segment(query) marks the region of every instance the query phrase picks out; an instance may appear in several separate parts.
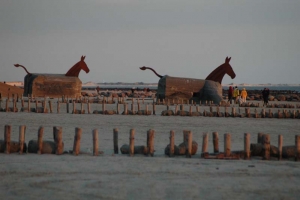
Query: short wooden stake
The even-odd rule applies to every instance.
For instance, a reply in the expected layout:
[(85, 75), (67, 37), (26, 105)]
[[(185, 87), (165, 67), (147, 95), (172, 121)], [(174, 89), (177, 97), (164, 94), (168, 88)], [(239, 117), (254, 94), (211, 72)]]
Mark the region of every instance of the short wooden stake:
[(258, 133), (257, 138), (257, 142), (258, 144), (262, 144), (263, 142), (263, 137), (264, 133)]
[(134, 129), (130, 129), (130, 133), (129, 142), (130, 145), (129, 150), (129, 155), (132, 156), (134, 155), (134, 142), (135, 130)]
[(191, 158), (192, 152), (192, 133), (190, 130), (188, 133), (188, 138), (186, 146), (186, 156), (187, 158)]
[(225, 157), (229, 157), (231, 154), (231, 134), (229, 133), (225, 133), (224, 136), (224, 155)]
[(93, 154), (94, 156), (98, 156), (98, 130), (96, 129), (94, 129), (92, 133), (93, 135)]
[(83, 114), (83, 109), (84, 111), (83, 106), (83, 100), (81, 100), (81, 114)]
[(6, 102), (6, 112), (9, 112), (9, 99), (7, 97)]
[(61, 102), (57, 101), (57, 113), (60, 113), (60, 103)]
[(300, 161), (300, 135), (295, 135), (295, 150), (296, 148), (295, 157), (295, 161)]
[(208, 133), (206, 132), (204, 132), (203, 135), (202, 150), (202, 156), (204, 153), (208, 153)]
[(124, 107), (124, 114), (127, 115), (128, 115), (128, 113), (127, 104), (125, 102)]
[(74, 99), (72, 102), (73, 108), (73, 113), (74, 115), (76, 111), (76, 107)]
[(14, 97), (13, 102), (13, 112), (17, 112), (16, 105), (16, 99)]
[(118, 146), (118, 130), (119, 129), (115, 128), (113, 130), (113, 139), (114, 153), (117, 154), (118, 154), (119, 151), (117, 150), (119, 149)]
[(19, 125), (19, 141), (20, 149), (19, 153), (22, 154), (24, 150), (25, 133), (26, 127), (25, 125), (21, 125), (20, 127)]
[(120, 104), (118, 100), (117, 107), (117, 114), (120, 114)]
[(157, 115), (155, 114), (156, 110), (156, 106), (154, 102), (153, 105), (153, 115)]
[(178, 104), (176, 104), (175, 109), (175, 115), (177, 115), (178, 109)]
[(88, 114), (91, 114), (90, 106), (90, 102), (88, 100), (87, 105)]
[(78, 155), (80, 151), (80, 142), (82, 133), (82, 129), (77, 127), (75, 129), (74, 143), (73, 146), (73, 155)]
[(54, 127), (54, 132), (56, 147), (56, 155), (60, 155), (63, 154), (63, 149), (62, 134), (62, 127)]
[(42, 153), (43, 145), (43, 141), (44, 127), (40, 126), (38, 130), (38, 154), (42, 154), (43, 152)]
[(170, 149), (169, 156), (172, 157), (174, 156), (174, 151), (175, 139), (174, 138), (175, 134), (174, 130), (171, 130), (170, 133), (170, 139), (169, 137), (170, 141)]
[(282, 158), (282, 154), (283, 140), (283, 135), (278, 135), (278, 160), (281, 160)]
[(5, 125), (4, 135), (5, 151), (6, 154), (10, 154), (10, 148), (11, 132), (11, 125)]
[(151, 157), (155, 156), (154, 155), (154, 137), (155, 131), (152, 129), (151, 129), (147, 131), (147, 136), (148, 140), (147, 145), (148, 151), (148, 155), (150, 154)]
[(250, 160), (250, 134), (248, 133), (244, 133), (244, 159), (248, 160), (249, 158)]
[(52, 107), (52, 102), (53, 101), (49, 100), (49, 109), (51, 114), (53, 112)]
[(219, 137), (218, 132), (214, 132), (212, 133), (213, 135), (213, 143), (214, 153), (219, 153)]
[(270, 135), (268, 134), (264, 134), (263, 137), (263, 142), (262, 140), (263, 144), (263, 160), (270, 160)]

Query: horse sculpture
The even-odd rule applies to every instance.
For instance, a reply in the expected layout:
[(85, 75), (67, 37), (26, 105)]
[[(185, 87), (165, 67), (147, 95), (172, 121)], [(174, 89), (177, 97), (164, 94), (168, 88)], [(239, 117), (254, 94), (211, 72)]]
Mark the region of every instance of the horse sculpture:
[(205, 80), (201, 79), (196, 79), (176, 77), (171, 77), (167, 75), (163, 76), (158, 74), (155, 70), (149, 67), (140, 67), (141, 70), (151, 69), (160, 79), (158, 83), (157, 95), (157, 99), (163, 99), (168, 100), (177, 99), (188, 100), (192, 99), (198, 102), (211, 101), (219, 104), (222, 99), (222, 85), (221, 87), (222, 80), (225, 74), (227, 74), (233, 79), (236, 77), (235, 73), (229, 63), (231, 58), (226, 57), (225, 63), (221, 65), (209, 74)]
[(42, 97), (46, 96), (51, 97), (60, 97), (63, 95), (71, 97), (81, 96), (81, 92), (82, 82), (78, 77), (81, 70), (83, 70), (88, 74), (90, 70), (84, 60), (86, 56), (81, 56), (81, 60), (74, 65), (66, 74), (46, 74), (30, 73), (23, 65), (17, 64), (13, 65), (16, 67), (21, 67), (25, 70), (27, 74), (24, 79), (24, 96), (34, 95), (34, 96), (38, 97), (38, 96)]

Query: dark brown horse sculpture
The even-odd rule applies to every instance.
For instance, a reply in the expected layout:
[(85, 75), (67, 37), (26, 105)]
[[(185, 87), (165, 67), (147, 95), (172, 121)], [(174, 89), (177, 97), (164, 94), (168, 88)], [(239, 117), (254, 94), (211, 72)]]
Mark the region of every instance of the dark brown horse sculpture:
[(222, 100), (222, 85), (221, 87), (222, 80), (225, 74), (228, 74), (233, 80), (236, 75), (233, 70), (229, 63), (231, 59), (226, 56), (225, 63), (218, 67), (208, 75), (206, 79), (197, 79), (176, 77), (166, 76), (168, 75), (163, 76), (159, 74), (153, 69), (149, 67), (140, 67), (141, 70), (145, 70), (148, 69), (154, 72), (160, 79), (158, 83), (157, 95), (157, 99), (181, 99), (188, 100), (193, 99), (197, 101), (204, 101), (209, 100), (218, 103)]
[(86, 56), (81, 56), (80, 61), (75, 64), (66, 74), (49, 74), (35, 73), (31, 73), (23, 66), (19, 64), (13, 65), (16, 67), (21, 67), (25, 70), (27, 74), (24, 78), (24, 96), (33, 95), (37, 97), (46, 97), (44, 96), (53, 97), (60, 97), (63, 95), (71, 97), (77, 97), (81, 95), (81, 91), (82, 83), (78, 77), (81, 70), (83, 70), (88, 74), (90, 70), (84, 60)]
[[(89, 69), (87, 65), (84, 60), (85, 58), (85, 56), (81, 56), (81, 60), (74, 65), (74, 66), (69, 69), (69, 71), (64, 75), (67, 76), (74, 77), (78, 77), (81, 70), (83, 70), (87, 73), (89, 73), (90, 70)], [(18, 64), (14, 64), (15, 67), (21, 67), (25, 70), (28, 75), (32, 74), (29, 72), (28, 71), (23, 65)]]
[[(217, 82), (222, 83), (222, 80), (225, 74), (228, 74), (233, 80), (236, 76), (230, 64), (229, 63), (231, 59), (231, 56), (230, 58), (226, 57), (225, 62), (225, 63), (216, 68), (216, 69), (209, 74), (205, 80), (211, 80)], [(144, 66), (139, 68), (142, 70), (144, 70), (148, 69), (152, 71), (160, 78), (164, 77), (163, 76), (158, 74), (155, 70), (149, 67), (146, 67)]]

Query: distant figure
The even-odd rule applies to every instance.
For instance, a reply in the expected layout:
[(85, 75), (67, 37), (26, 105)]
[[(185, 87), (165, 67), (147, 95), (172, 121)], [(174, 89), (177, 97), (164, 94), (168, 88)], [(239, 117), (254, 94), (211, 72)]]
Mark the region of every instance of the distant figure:
[(5, 84), (6, 84), (5, 80), (4, 83)]
[(247, 92), (245, 88), (243, 88), (243, 90), (241, 92), (242, 103), (246, 103)]
[(233, 90), (232, 86), (229, 86), (228, 95), (228, 103), (229, 101), (231, 105), (232, 102), (233, 94)]
[(268, 88), (264, 88), (264, 90), (262, 92), (263, 99), (264, 103), (263, 106), (267, 105), (266, 106), (269, 104), (268, 103), (269, 89)]
[(235, 104), (238, 103), (239, 97), (239, 88), (238, 90), (237, 86), (235, 86), (233, 94), (234, 99), (235, 103), (234, 101)]

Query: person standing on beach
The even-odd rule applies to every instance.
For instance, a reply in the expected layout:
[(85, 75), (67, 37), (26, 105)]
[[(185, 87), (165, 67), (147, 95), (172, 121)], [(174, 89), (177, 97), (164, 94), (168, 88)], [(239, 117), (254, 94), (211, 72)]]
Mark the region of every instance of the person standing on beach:
[(237, 102), (238, 104), (239, 94), (239, 88), (238, 90), (237, 86), (235, 86), (233, 94), (234, 100), (235, 105)]
[(264, 100), (263, 106), (265, 106), (266, 104), (266, 107), (268, 103), (268, 99), (269, 93), (267, 89), (268, 88), (264, 88), (263, 92), (262, 90), (263, 102)]
[(233, 90), (232, 86), (229, 86), (228, 95), (228, 103), (229, 101), (231, 105), (232, 102), (233, 94)]
[(243, 90), (241, 92), (242, 103), (246, 103), (247, 93), (246, 89), (244, 87)]

